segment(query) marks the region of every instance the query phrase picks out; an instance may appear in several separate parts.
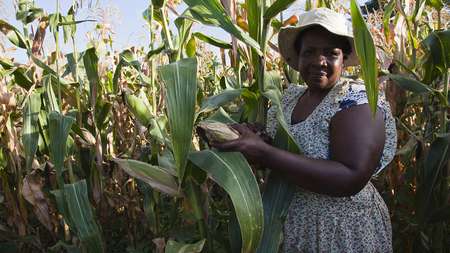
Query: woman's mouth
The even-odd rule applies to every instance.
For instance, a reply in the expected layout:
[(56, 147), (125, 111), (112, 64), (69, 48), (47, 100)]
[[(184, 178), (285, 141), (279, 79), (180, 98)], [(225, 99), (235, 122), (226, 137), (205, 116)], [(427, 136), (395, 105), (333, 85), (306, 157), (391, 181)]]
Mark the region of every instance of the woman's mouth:
[(327, 77), (327, 72), (325, 71), (322, 71), (318, 72), (314, 72), (310, 73), (310, 78), (315, 79), (320, 79), (326, 77)]

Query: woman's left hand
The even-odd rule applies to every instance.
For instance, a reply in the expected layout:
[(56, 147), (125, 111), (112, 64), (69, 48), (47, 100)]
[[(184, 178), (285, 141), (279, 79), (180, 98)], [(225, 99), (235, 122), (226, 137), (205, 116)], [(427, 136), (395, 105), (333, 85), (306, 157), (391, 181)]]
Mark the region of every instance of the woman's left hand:
[(222, 151), (230, 151), (241, 152), (251, 164), (259, 164), (262, 162), (264, 149), (269, 145), (259, 136), (249, 129), (246, 125), (240, 124), (235, 124), (231, 126), (240, 133), (240, 137), (236, 140), (220, 143), (214, 142), (210, 145)]

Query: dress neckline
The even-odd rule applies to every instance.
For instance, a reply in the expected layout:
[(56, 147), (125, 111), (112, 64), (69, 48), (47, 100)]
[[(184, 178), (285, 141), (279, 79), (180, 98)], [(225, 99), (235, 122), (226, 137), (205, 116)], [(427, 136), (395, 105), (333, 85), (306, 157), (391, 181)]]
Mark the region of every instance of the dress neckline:
[(297, 94), (294, 95), (294, 98), (291, 103), (288, 112), (289, 122), (289, 126), (294, 126), (299, 125), (309, 120), (325, 103), (336, 89), (336, 87), (341, 85), (342, 81), (343, 80), (340, 80), (336, 82), (336, 83), (329, 91), (320, 102), (305, 119), (295, 123), (292, 123), (292, 114), (296, 105), (297, 104), (299, 99), (303, 96), (308, 89), (308, 88), (301, 89), (297, 89)]

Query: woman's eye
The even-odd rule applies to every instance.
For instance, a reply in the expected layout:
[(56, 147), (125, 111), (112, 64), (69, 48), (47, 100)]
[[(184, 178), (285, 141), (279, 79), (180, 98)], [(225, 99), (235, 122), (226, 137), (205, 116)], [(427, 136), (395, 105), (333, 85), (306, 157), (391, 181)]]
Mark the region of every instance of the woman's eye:
[(333, 50), (327, 50), (329, 51), (325, 51), (325, 53), (327, 56), (338, 57), (339, 55), (339, 51)]
[(312, 51), (310, 50), (306, 50), (302, 52), (303, 57), (304, 56), (307, 56), (312, 54)]

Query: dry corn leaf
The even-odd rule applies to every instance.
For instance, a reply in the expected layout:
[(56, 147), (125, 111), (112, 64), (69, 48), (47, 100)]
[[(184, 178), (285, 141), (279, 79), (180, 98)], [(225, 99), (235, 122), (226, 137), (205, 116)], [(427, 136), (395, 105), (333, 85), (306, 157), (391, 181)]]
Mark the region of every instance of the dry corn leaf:
[(39, 175), (35, 174), (28, 174), (23, 180), (22, 194), (25, 199), (33, 206), (33, 211), (38, 219), (49, 231), (53, 231), (53, 226), (51, 221), (49, 205), (49, 201), (45, 196), (42, 190), (43, 183), (42, 179)]

